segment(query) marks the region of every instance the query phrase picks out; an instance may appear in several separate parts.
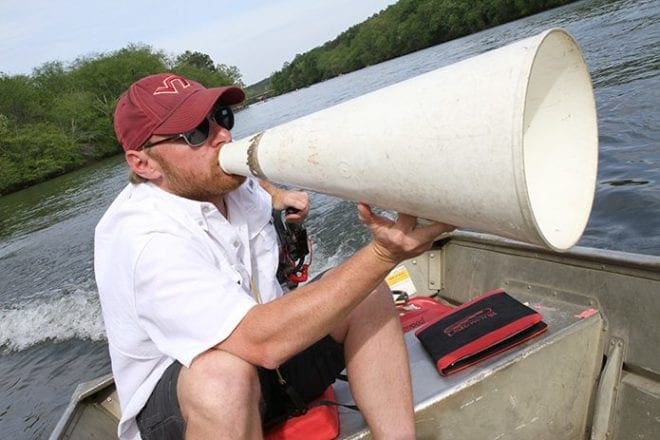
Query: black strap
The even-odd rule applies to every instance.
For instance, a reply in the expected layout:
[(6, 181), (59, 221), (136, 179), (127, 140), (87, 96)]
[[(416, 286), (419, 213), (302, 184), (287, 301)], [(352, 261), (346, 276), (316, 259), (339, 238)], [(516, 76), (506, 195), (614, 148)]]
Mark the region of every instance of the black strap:
[(309, 407), (305, 403), (299, 393), (287, 382), (280, 385), (290, 399), (293, 406), (292, 411), (292, 416), (298, 416), (306, 413)]
[(314, 402), (312, 403), (314, 404), (310, 404), (309, 409), (319, 406), (323, 405), (330, 406), (335, 406), (342, 407), (353, 410), (358, 411), (359, 411), (359, 409), (357, 405), (347, 404), (337, 403), (339, 402), (328, 400), (319, 400)]
[[(322, 405), (343, 407), (352, 410), (359, 411), (358, 406), (353, 404), (344, 404), (330, 400), (319, 400), (312, 402), (307, 406), (300, 395), (287, 381), (282, 378), (282, 381), (277, 381), (290, 399), (293, 406), (289, 415), (292, 416), (297, 416), (305, 414), (310, 409)], [(348, 376), (340, 373), (337, 378), (343, 381), (348, 381)]]

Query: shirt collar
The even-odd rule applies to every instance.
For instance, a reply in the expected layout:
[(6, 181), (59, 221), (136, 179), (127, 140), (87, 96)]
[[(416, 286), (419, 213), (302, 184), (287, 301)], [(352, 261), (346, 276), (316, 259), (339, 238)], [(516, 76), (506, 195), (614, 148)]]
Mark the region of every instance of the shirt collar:
[[(272, 203), (271, 196), (261, 186), (255, 178), (248, 177), (244, 183), (237, 189), (228, 194), (225, 199), (232, 219), (236, 218), (238, 220), (242, 219), (247, 223), (250, 236), (250, 240), (272, 220)], [(234, 217), (237, 207), (239, 210), (238, 215)]]
[(160, 199), (180, 212), (182, 212), (188, 216), (197, 224), (205, 230), (208, 230), (208, 225), (207, 220), (209, 215), (216, 212), (220, 215), (214, 204), (207, 202), (201, 202), (185, 198), (166, 191), (160, 188), (156, 185), (150, 182), (139, 184), (141, 185), (145, 185)]
[[(233, 223), (246, 223), (250, 232), (250, 240), (271, 220), (272, 214), (271, 200), (268, 193), (263, 190), (255, 179), (247, 178), (245, 182), (238, 188), (225, 196), (225, 202), (229, 210)], [(208, 232), (208, 217), (214, 214), (222, 216), (214, 204), (207, 202), (201, 202), (189, 199), (167, 192), (151, 182), (139, 184), (145, 185), (159, 198), (174, 208), (184, 212), (196, 223)]]

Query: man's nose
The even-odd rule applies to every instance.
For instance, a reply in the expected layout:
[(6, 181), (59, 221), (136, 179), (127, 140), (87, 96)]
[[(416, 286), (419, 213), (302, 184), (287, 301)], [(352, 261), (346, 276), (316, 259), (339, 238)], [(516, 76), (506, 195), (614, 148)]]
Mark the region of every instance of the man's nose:
[(233, 139), (230, 131), (216, 123), (215, 121), (211, 121), (211, 126), (212, 146), (218, 146), (224, 143), (229, 142)]

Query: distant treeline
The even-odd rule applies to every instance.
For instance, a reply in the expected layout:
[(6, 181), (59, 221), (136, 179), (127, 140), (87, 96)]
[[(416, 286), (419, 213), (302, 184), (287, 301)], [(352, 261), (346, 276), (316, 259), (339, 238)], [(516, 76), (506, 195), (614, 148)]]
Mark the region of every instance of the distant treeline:
[(168, 57), (162, 52), (143, 45), (131, 45), (116, 52), (80, 58), (67, 66), (60, 62), (47, 63), (35, 69), (32, 74), (10, 76), (0, 72), (0, 195), (11, 192), (78, 168), (96, 160), (116, 154), (122, 151), (114, 135), (112, 117), (118, 96), (134, 81), (149, 74), (166, 71), (173, 71), (209, 86), (215, 86), (233, 83), (242, 84), (240, 72), (235, 66), (215, 65), (208, 55), (189, 51), (175, 57)]
[(271, 77), (272, 95), (278, 95), (400, 56), (546, 10), (575, 1), (575, 0), (400, 0), (380, 13), (357, 25), (353, 26), (333, 40), (296, 57)]

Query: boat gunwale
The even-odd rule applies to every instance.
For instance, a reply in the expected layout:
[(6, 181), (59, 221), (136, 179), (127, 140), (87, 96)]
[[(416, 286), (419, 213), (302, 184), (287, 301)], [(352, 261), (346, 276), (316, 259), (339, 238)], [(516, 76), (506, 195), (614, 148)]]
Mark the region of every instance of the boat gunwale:
[(588, 247), (576, 246), (564, 252), (559, 252), (538, 246), (487, 234), (468, 231), (456, 231), (436, 243), (438, 247), (443, 247), (449, 244), (460, 245), (471, 245), (476, 248), (482, 248), (497, 247), (498, 252), (517, 255), (521, 252), (532, 253), (537, 257), (543, 256), (544, 259), (557, 261), (566, 264), (583, 267), (591, 267), (595, 264), (597, 269), (618, 273), (629, 274), (626, 269), (633, 269), (641, 272), (634, 275), (653, 280), (660, 280), (660, 256)]
[(66, 431), (73, 422), (76, 417), (76, 413), (85, 399), (114, 384), (114, 378), (112, 374), (108, 374), (95, 379), (78, 384), (75, 389), (71, 397), (70, 401), (55, 427), (52, 431), (49, 440), (58, 440), (64, 437)]

